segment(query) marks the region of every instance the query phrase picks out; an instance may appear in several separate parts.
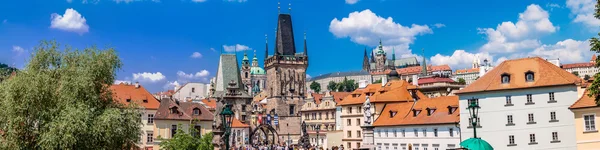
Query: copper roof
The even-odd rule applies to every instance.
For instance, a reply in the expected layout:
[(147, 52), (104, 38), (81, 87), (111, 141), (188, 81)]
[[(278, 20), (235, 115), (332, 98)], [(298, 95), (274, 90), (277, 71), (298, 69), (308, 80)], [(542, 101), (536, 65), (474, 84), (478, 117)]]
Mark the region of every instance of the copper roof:
[[(202, 121), (212, 121), (214, 117), (212, 113), (206, 108), (199, 103), (191, 102), (177, 102), (173, 100), (169, 99), (163, 99), (160, 104), (160, 106), (155, 115), (155, 119), (160, 120), (192, 120), (196, 119)], [(194, 109), (200, 109), (200, 115), (194, 115)], [(175, 113), (173, 113), (171, 109), (175, 109), (178, 111)]]
[[(444, 96), (428, 99), (424, 99), (414, 102), (404, 102), (388, 103), (384, 108), (381, 114), (373, 124), (373, 126), (386, 126), (409, 125), (436, 124), (441, 124), (454, 123), (459, 122), (460, 118), (459, 116), (460, 110), (456, 107), (458, 104), (458, 96)], [(414, 116), (413, 108), (415, 110), (422, 110), (418, 115)], [(431, 115), (428, 115), (427, 109), (436, 109)], [(449, 107), (454, 107), (456, 112), (449, 113)], [(397, 113), (392, 117), (391, 112)]]
[[(344, 99), (336, 104), (340, 106), (345, 105), (350, 105), (361, 104), (366, 101), (366, 96), (368, 92), (374, 94), (370, 96), (370, 100), (372, 103), (385, 102), (398, 102), (411, 101), (413, 100), (408, 90), (409, 89), (414, 86), (403, 80), (398, 80), (396, 81), (391, 81), (386, 84), (383, 88), (381, 83), (371, 84), (367, 85), (367, 87), (361, 89), (357, 89), (351, 94), (343, 98)], [(421, 98), (427, 97), (421, 93), (422, 92), (417, 91), (417, 96)], [(359, 95), (353, 93), (360, 93)]]
[[(463, 93), (467, 93), (489, 91), (505, 90), (527, 88), (574, 84), (573, 85), (580, 83), (580, 78), (539, 57), (533, 57), (531, 58), (525, 58), (509, 60), (503, 62), (480, 78), (456, 93), (458, 94)], [(525, 78), (525, 73), (529, 71), (534, 72), (534, 81), (527, 82)], [(510, 75), (510, 82), (505, 84), (501, 83), (501, 74), (506, 74)]]
[(595, 97), (592, 97), (588, 96), (589, 92), (589, 90), (586, 90), (583, 95), (583, 96), (579, 98), (576, 102), (569, 107), (571, 109), (587, 108), (594, 107), (600, 107), (595, 101)]
[(134, 102), (143, 107), (146, 109), (151, 109), (155, 110), (159, 108), (159, 106), (160, 102), (149, 92), (141, 85), (137, 88), (133, 85), (126, 84), (122, 83), (119, 84), (110, 86), (110, 90), (112, 91), (113, 97), (114, 99), (120, 103), (127, 105)]

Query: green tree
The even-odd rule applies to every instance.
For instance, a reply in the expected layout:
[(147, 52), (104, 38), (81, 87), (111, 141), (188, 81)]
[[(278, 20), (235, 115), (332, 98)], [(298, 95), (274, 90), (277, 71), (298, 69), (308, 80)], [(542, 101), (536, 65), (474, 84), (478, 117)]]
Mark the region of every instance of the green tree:
[(467, 84), (466, 83), (465, 79), (461, 78), (458, 78), (458, 83), (463, 85)]
[(310, 89), (311, 89), (317, 93), (319, 93), (321, 90), (321, 85), (318, 83), (314, 81), (310, 84)]
[(591, 77), (589, 75), (585, 75), (584, 77), (584, 81), (585, 79), (586, 81), (590, 79)]
[(116, 72), (122, 65), (114, 49), (110, 48), (101, 50), (96, 47), (90, 47), (83, 50), (74, 50), (68, 47), (61, 51), (59, 44), (54, 41), (42, 41), (35, 49), (26, 67), (10, 79), (0, 83), (0, 130), (4, 132), (0, 140), (0, 149), (133, 149), (140, 138), (141, 128), (141, 112), (133, 105), (123, 105), (114, 100), (108, 86), (113, 84)]
[(339, 83), (336, 83), (336, 91), (341, 92), (343, 92), (345, 89), (345, 84), (344, 86), (343, 82)]
[(169, 150), (213, 150), (214, 148), (212, 144), (212, 140), (213, 136), (212, 133), (208, 133), (203, 135), (204, 136), (194, 136), (189, 133), (198, 133), (197, 129), (192, 128), (191, 127), (189, 132), (187, 132), (183, 131), (181, 127), (183, 125), (179, 124), (175, 134), (172, 138), (168, 139), (163, 139), (159, 137), (159, 138), (164, 141), (160, 143), (161, 148)]
[(383, 81), (380, 79), (379, 79), (375, 81), (374, 80), (373, 84), (380, 83)]
[(327, 88), (329, 91), (333, 91), (337, 90), (337, 85), (334, 81), (330, 81), (327, 86)]
[(578, 71), (574, 71), (571, 73), (579, 77), (579, 75)]
[(353, 91), (358, 87), (356, 83), (355, 84), (355, 80), (349, 80), (345, 79), (343, 84), (344, 84), (345, 87), (344, 88), (346, 92), (351, 92)]
[[(592, 83), (588, 88), (590, 92), (589, 92), (588, 96), (592, 96), (595, 97), (596, 104), (600, 105), (600, 100), (599, 102), (600, 96), (600, 73), (596, 73), (593, 77), (594, 79)], [(597, 37), (592, 37), (590, 40), (591, 51), (598, 53), (600, 52), (600, 39)], [(595, 6), (595, 10), (594, 17), (598, 19), (600, 19), (600, 1), (597, 1), (597, 3)], [(596, 68), (600, 66), (600, 60), (596, 59), (595, 64)], [(597, 34), (600, 36), (600, 33)]]
[(0, 82), (1, 82), (7, 79), (13, 72), (17, 71), (17, 69), (9, 66), (6, 64), (0, 63)]

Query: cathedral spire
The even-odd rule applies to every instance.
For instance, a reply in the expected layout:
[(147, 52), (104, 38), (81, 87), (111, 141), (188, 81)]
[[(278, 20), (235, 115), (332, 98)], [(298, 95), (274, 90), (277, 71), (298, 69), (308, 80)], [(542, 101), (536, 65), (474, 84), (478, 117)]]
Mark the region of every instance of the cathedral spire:
[(265, 55), (264, 53), (265, 57), (265, 61), (267, 59), (269, 54), (268, 51), (268, 38), (266, 33), (265, 35)]
[(371, 58), (370, 57), (371, 61), (369, 62), (374, 63), (375, 63), (375, 59), (373, 53), (373, 52), (372, 50), (370, 54)]
[(304, 32), (304, 55), (307, 56), (308, 56), (307, 49), (306, 36), (306, 32)]
[(368, 72), (369, 70), (370, 72), (370, 67), (369, 58), (367, 54), (367, 49), (365, 46), (364, 50), (363, 63), (363, 70)]
[(422, 75), (427, 75), (427, 66), (426, 59), (424, 51), (424, 47), (422, 50), (423, 58), (422, 70), (420, 71), (422, 71)]

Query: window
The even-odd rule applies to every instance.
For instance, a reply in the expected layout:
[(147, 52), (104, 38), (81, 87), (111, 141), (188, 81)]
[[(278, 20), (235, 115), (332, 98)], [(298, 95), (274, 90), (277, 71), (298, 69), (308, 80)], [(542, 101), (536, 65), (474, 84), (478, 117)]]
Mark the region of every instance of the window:
[(195, 88), (193, 88), (191, 90), (193, 94), (195, 92)]
[(419, 113), (420, 115), (421, 110), (413, 110), (413, 117), (416, 117)]
[(347, 137), (350, 138), (351, 138), (351, 131), (347, 131)]
[(535, 134), (529, 134), (530, 142), (529, 144), (537, 144), (535, 137)]
[(351, 149), (351, 142), (347, 142), (347, 149)]
[(585, 131), (596, 131), (595, 118), (595, 114), (590, 114), (586, 115), (582, 115), (584, 116), (584, 123)]
[(244, 105), (241, 105), (241, 108), (242, 112), (246, 112), (246, 107), (248, 106)]
[(319, 120), (322, 120), (322, 113), (320, 112), (318, 116)]
[[(477, 127), (480, 127), (480, 118), (478, 118), (480, 117), (476, 118)], [(473, 122), (473, 118), (469, 118), (469, 120), (470, 124), (469, 122), (468, 127), (472, 127), (472, 123), (471, 122)]]
[(347, 112), (347, 113), (351, 114), (352, 112), (352, 107), (348, 107)]
[(377, 130), (378, 137), (381, 137), (381, 130)]
[(513, 120), (513, 116), (511, 115), (507, 115), (507, 125), (514, 125)]
[(200, 115), (200, 109), (196, 108), (193, 109), (193, 114), (196, 115)]
[(362, 113), (362, 106), (358, 106), (357, 109), (357, 113)]
[(356, 144), (357, 148), (360, 148), (360, 144), (361, 146), (360, 142), (357, 142)]
[(359, 125), (361, 124), (360, 119), (356, 119), (356, 124)]
[(468, 105), (469, 105), (473, 102), (475, 102), (478, 106), (479, 104), (479, 100), (477, 99), (468, 99)]
[(153, 143), (153, 133), (147, 133), (147, 143)]
[(533, 113), (529, 113), (531, 114), (528, 114), (528, 123), (526, 124), (535, 124), (534, 118), (534, 114)]
[(422, 129), (423, 135), (425, 137), (427, 137), (427, 129)]
[(506, 105), (508, 105), (512, 104), (511, 96), (506, 96)]
[(347, 126), (351, 126), (351, 119), (347, 119)]
[(514, 135), (509, 135), (509, 145), (515, 145), (515, 142)]
[(405, 131), (406, 130), (402, 129), (402, 137), (405, 137), (406, 135)]
[[(191, 134), (193, 135), (191, 136), (196, 136), (200, 137), (202, 134), (202, 129), (200, 125), (196, 125), (194, 126), (195, 132)], [(239, 134), (239, 130), (237, 130), (238, 132), (238, 136)]]
[(360, 130), (357, 130), (357, 137), (360, 138), (361, 138), (361, 134), (362, 135)]
[(178, 113), (177, 108), (178, 107), (172, 107), (171, 109), (171, 113), (175, 114)]
[(454, 137), (453, 128), (449, 128), (449, 133), (450, 137)]
[(501, 83), (506, 84), (508, 84), (510, 81), (510, 75), (506, 73), (505, 73), (501, 75)]
[(550, 119), (551, 117), (550, 122), (554, 122), (558, 121), (556, 118), (556, 113), (557, 112), (554, 111), (550, 112)]
[(384, 130), (385, 134), (385, 137), (389, 137), (388, 130), (386, 130), (388, 129)]
[(525, 104), (534, 104), (532, 98), (532, 94), (528, 94), (526, 95), (527, 99), (527, 103)]
[(248, 78), (248, 72), (245, 72), (245, 78)]
[(394, 137), (397, 137), (397, 131), (395, 130), (393, 130), (393, 133)]
[(534, 73), (531, 71), (529, 71), (525, 73), (526, 81), (529, 82), (533, 82), (534, 80)]
[(415, 137), (418, 137), (418, 130), (416, 129), (414, 129), (414, 133)]
[(149, 124), (153, 124), (154, 118), (154, 114), (148, 114), (148, 119), (147, 123)]
[(126, 102), (131, 102), (131, 99), (126, 99)]
[(433, 129), (434, 135), (434, 137), (438, 137), (438, 129)]
[(295, 112), (295, 105), (290, 105), (289, 108), (289, 115), (293, 115)]
[(552, 132), (552, 141), (559, 141), (558, 137), (558, 133), (556, 132)]
[(549, 95), (549, 101), (555, 101), (554, 92), (550, 92)]
[(172, 125), (171, 130), (171, 137), (174, 137), (177, 131), (177, 125)]
[(148, 100), (146, 99), (141, 100), (144, 102), (142, 103), (148, 103)]
[(329, 113), (325, 113), (326, 115), (325, 120), (328, 120), (329, 118)]

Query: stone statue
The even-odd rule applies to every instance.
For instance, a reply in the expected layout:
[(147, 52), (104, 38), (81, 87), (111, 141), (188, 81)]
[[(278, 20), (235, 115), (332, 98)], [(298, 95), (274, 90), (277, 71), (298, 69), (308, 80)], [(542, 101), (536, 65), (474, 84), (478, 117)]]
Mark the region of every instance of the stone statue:
[(371, 125), (372, 121), (371, 120), (372, 115), (371, 114), (371, 105), (369, 95), (368, 97), (367, 95), (366, 100), (363, 105), (364, 119), (365, 126), (366, 125)]
[(299, 146), (304, 147), (302, 148), (308, 149), (310, 146), (310, 142), (308, 133), (306, 129), (307, 127), (306, 123), (303, 121), (301, 125), (301, 128), (302, 134), (298, 142)]

